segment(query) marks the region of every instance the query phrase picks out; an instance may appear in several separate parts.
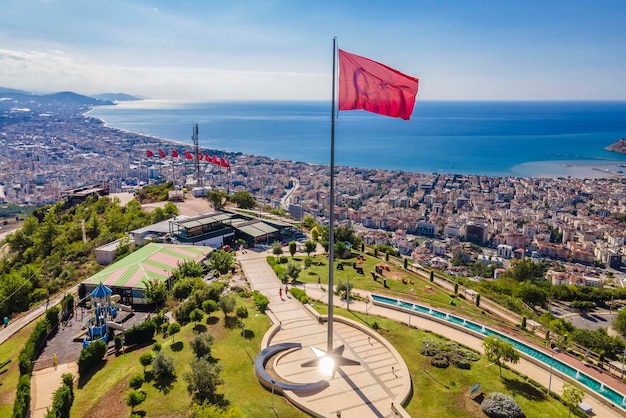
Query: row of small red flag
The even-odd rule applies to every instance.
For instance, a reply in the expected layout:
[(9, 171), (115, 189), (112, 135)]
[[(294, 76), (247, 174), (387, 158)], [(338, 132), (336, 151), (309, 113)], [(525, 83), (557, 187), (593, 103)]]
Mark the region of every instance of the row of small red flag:
[[(204, 161), (227, 168), (230, 168), (230, 164), (223, 158), (219, 158), (215, 156), (211, 156), (207, 154), (198, 153), (198, 161)], [(193, 154), (187, 151), (185, 151), (184, 155), (185, 159), (193, 160)], [(150, 150), (146, 150), (146, 157), (150, 158), (156, 155)], [(176, 150), (172, 150), (171, 156), (174, 158), (178, 158), (179, 154)], [(165, 158), (166, 156), (165, 152), (161, 149), (159, 149), (159, 154), (160, 158)]]

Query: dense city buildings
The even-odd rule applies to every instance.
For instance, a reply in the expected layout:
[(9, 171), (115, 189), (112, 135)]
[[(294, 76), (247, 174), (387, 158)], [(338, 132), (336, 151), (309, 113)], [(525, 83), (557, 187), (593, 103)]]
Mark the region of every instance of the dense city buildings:
[[(433, 173), (421, 173), (342, 167), (337, 167), (335, 220), (340, 224), (350, 224), (363, 232), (366, 244), (391, 244), (403, 255), (451, 272), (460, 271), (449, 262), (454, 258), (506, 267), (513, 258), (553, 259), (567, 261), (584, 267), (550, 275), (552, 282), (595, 286), (593, 265), (619, 268), (626, 263), (625, 222), (614, 215), (626, 213), (626, 177), (588, 179), (492, 177)], [(83, 115), (94, 103), (50, 101), (5, 97), (0, 102), (0, 202), (40, 205), (57, 201), (70, 190), (82, 187), (101, 187), (113, 192), (128, 190), (153, 182), (174, 181), (178, 188), (216, 189), (228, 192), (249, 191), (262, 206), (281, 207), (298, 219), (311, 214), (320, 224), (329, 220), (328, 166), (281, 160), (243, 154), (226, 154), (220, 151), (203, 149), (199, 152), (226, 158), (230, 163), (230, 169), (202, 160), (198, 162), (184, 158), (185, 150), (194, 153), (191, 144), (176, 144), (159, 139), (109, 128), (101, 121)], [(480, 254), (468, 250), (468, 242), (485, 248)], [(179, 152), (178, 159), (172, 156), (173, 148)], [(197, 166), (200, 170), (200, 179), (194, 174)], [(151, 150), (154, 155), (147, 158), (146, 150)]]

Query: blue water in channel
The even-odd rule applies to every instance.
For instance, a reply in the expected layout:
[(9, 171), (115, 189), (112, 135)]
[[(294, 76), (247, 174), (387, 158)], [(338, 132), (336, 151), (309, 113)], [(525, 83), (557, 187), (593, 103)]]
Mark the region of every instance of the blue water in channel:
[[(509, 337), (503, 334), (462, 318), (431, 308), (416, 304), (411, 303), (388, 297), (376, 295), (372, 295), (372, 299), (377, 302), (400, 307), (415, 311), (441, 319), (464, 327), (487, 336), (494, 335), (512, 344), (517, 350), (526, 354), (550, 366), (551, 356), (530, 346)], [(621, 408), (626, 409), (624, 402), (626, 397), (608, 387), (605, 387), (599, 382), (582, 372), (562, 362), (555, 357), (553, 360), (553, 368), (574, 379)]]

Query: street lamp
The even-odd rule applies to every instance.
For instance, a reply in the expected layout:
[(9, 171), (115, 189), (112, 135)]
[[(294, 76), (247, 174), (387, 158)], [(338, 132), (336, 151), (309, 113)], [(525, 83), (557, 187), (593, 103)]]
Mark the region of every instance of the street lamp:
[(272, 407), (273, 411), (275, 409), (274, 398), (274, 386), (276, 382), (273, 380), (271, 380), (272, 386)]
[(621, 379), (623, 379), (624, 375), (624, 363), (626, 360), (626, 344), (625, 346), (624, 353), (623, 355), (622, 362)]
[[(410, 311), (409, 314), (408, 323), (409, 329), (411, 326), (412, 306), (411, 306), (409, 307)], [(411, 305), (413, 305), (413, 294), (414, 290), (412, 287), (410, 290), (410, 301)]]
[(369, 299), (366, 299), (365, 303), (366, 305), (366, 323), (368, 323), (368, 306), (370, 302)]
[(551, 388), (551, 384), (553, 368), (553, 364), (554, 354), (561, 352), (559, 351), (561, 350), (557, 347), (553, 347), (551, 351), (552, 351), (551, 355), (550, 370), (549, 382), (548, 389), (548, 395), (550, 395)]

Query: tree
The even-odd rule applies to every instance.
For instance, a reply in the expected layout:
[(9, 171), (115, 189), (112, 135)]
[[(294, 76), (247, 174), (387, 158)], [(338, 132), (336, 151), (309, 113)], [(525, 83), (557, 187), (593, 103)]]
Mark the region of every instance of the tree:
[(568, 417), (571, 416), (571, 412), (572, 408), (576, 408), (578, 404), (582, 402), (582, 401), (586, 392), (582, 389), (572, 385), (564, 381), (563, 388), (562, 397), (564, 401), (568, 404), (569, 410)]
[(212, 252), (209, 261), (209, 265), (210, 269), (218, 271), (221, 274), (225, 274), (233, 268), (234, 264), (234, 257), (231, 252), (227, 252), (223, 250), (217, 250)]
[(316, 241), (308, 240), (304, 242), (304, 250), (308, 257), (310, 254), (316, 251), (317, 247)]
[(165, 282), (160, 281), (156, 279), (152, 279), (154, 280), (145, 281), (145, 292), (146, 300), (150, 303), (154, 303), (157, 311), (166, 300), (167, 290)]
[(292, 278), (293, 282), (297, 280), (301, 271), (301, 269), (299, 265), (294, 263), (288, 263), (286, 267), (285, 275), (288, 277)]
[(176, 216), (180, 213), (179, 212), (177, 205), (173, 202), (167, 202), (164, 206), (163, 210), (165, 215), (166, 215), (166, 219), (169, 218)]
[(295, 241), (291, 241), (290, 243), (289, 241), (289, 251), (292, 257), (293, 258), (297, 250), (297, 245)]
[(172, 343), (174, 340), (174, 336), (175, 334), (180, 332), (181, 328), (180, 324), (176, 322), (175, 322), (168, 324), (168, 334), (172, 336)]
[(210, 201), (215, 209), (219, 209), (223, 207), (225, 199), (227, 199), (228, 196), (226, 192), (219, 191), (215, 190), (211, 190), (213, 191), (209, 191), (206, 195), (206, 198)]
[(222, 407), (219, 405), (205, 403), (204, 402), (202, 405), (194, 404), (193, 403), (189, 418), (245, 418), (245, 416), (238, 407), (230, 405), (226, 407)]
[(283, 254), (282, 245), (283, 244), (279, 241), (275, 241), (272, 245), (272, 252), (275, 256), (279, 256)]
[(317, 241), (319, 240), (320, 234), (318, 227), (316, 226), (311, 229), (311, 236), (312, 240)]
[(152, 352), (146, 352), (141, 355), (139, 359), (140, 364), (143, 366), (144, 373), (147, 366), (151, 365), (154, 359)]
[(434, 273), (431, 269), (429, 278), (430, 282), (433, 282), (434, 280)]
[(131, 411), (134, 411), (134, 407), (138, 406), (140, 404), (145, 401), (146, 395), (146, 394), (147, 393), (136, 390), (131, 390), (127, 395), (126, 400), (127, 406), (131, 407)]
[(236, 304), (236, 300), (234, 295), (230, 294), (226, 295), (221, 296), (218, 302), (218, 305), (226, 317), (227, 317), (229, 313), (233, 312), (234, 309)]
[[(204, 274), (204, 269), (202, 265), (192, 260), (188, 260), (178, 264), (176, 269), (172, 270), (171, 273), (170, 280), (172, 285), (181, 279), (186, 278), (202, 278)], [(213, 251), (212, 255), (218, 251)]]
[(312, 215), (305, 215), (302, 221), (302, 225), (310, 230), (317, 225), (315, 219)]
[(239, 208), (244, 209), (251, 209), (255, 207), (256, 203), (253, 197), (249, 192), (245, 191), (237, 191), (228, 199), (232, 202), (236, 204)]
[(190, 346), (196, 357), (210, 356), (211, 348), (214, 343), (214, 336), (206, 332), (204, 332), (195, 336), (190, 342)]
[(519, 363), (520, 355), (510, 343), (495, 336), (492, 335), (485, 338), (482, 344), (487, 358), (490, 361), (498, 365), (500, 369), (500, 377), (502, 377), (502, 361), (514, 363)]
[(242, 321), (247, 318), (249, 314), (247, 308), (244, 306), (238, 306), (236, 310), (236, 316)]
[(193, 322), (197, 323), (203, 319), (204, 315), (204, 311), (198, 308), (195, 308), (195, 309), (191, 311), (189, 315), (189, 319)]
[(188, 384), (187, 388), (189, 393), (193, 395), (194, 399), (197, 403), (202, 404), (206, 400), (212, 401), (218, 386), (224, 383), (219, 376), (222, 370), (222, 364), (211, 362), (205, 357), (196, 357), (190, 361), (190, 370), (184, 374), (184, 379)]
[(621, 310), (623, 311), (618, 311), (618, 313), (617, 317), (613, 323), (613, 327), (618, 333), (624, 337), (625, 335), (626, 337), (626, 310)]
[(206, 313), (210, 315), (218, 309), (217, 302), (211, 299), (202, 302), (202, 310)]
[(163, 379), (172, 378), (176, 376), (173, 357), (167, 356), (161, 351), (157, 353), (152, 362), (152, 370), (154, 377), (158, 380)]

